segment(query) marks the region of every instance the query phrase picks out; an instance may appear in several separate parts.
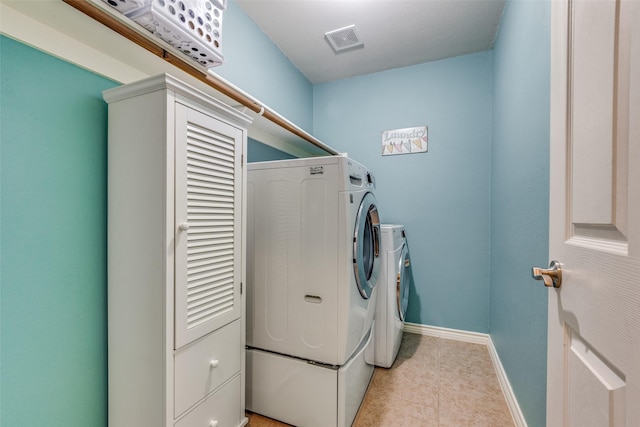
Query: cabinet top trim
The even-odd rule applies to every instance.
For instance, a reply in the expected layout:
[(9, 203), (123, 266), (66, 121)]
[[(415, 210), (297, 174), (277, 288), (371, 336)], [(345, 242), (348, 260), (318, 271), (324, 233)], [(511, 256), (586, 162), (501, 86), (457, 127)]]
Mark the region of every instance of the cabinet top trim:
[(171, 75), (165, 73), (159, 75), (150, 77), (142, 80), (103, 91), (103, 98), (108, 103), (112, 103), (133, 97), (160, 90), (170, 90), (187, 98), (210, 108), (216, 112), (244, 127), (251, 125), (253, 119), (249, 116), (223, 103), (201, 91), (185, 83)]

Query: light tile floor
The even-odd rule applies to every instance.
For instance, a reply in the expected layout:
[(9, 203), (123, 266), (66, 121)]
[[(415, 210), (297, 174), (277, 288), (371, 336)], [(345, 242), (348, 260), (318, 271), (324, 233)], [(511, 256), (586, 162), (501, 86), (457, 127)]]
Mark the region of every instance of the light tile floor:
[[(352, 427), (510, 427), (514, 424), (500, 387), (486, 346), (420, 335), (405, 333), (397, 359), (390, 369), (376, 368), (367, 393)], [(288, 425), (249, 412), (249, 427), (280, 427)]]

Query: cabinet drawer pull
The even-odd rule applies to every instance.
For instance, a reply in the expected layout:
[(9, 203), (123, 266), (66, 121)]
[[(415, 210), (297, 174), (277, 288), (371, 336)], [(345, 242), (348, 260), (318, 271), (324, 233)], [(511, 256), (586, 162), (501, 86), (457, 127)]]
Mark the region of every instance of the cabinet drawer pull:
[(187, 222), (183, 222), (179, 224), (179, 229), (182, 231), (187, 231), (189, 228), (189, 224)]
[(217, 427), (219, 424), (220, 423), (216, 420), (212, 420), (211, 422), (210, 420), (209, 427)]
[(211, 368), (215, 368), (219, 366), (219, 360), (215, 359), (213, 360), (211, 360), (210, 365)]

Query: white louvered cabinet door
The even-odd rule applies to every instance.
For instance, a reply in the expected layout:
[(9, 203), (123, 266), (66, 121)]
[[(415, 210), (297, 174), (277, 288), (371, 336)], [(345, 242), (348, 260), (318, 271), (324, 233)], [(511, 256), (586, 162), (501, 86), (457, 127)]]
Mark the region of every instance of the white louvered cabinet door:
[(240, 317), (241, 313), (240, 285), (241, 275), (241, 174), (242, 130), (179, 103), (176, 106), (175, 185), (175, 349), (179, 348)]

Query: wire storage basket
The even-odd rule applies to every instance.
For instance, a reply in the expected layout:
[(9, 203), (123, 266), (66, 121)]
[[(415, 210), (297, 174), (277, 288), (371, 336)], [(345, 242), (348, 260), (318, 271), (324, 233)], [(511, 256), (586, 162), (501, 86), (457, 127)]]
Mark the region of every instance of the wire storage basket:
[(144, 6), (149, 0), (103, 0), (103, 1), (123, 14), (128, 12), (139, 8)]
[[(109, 4), (116, 2), (121, 9), (128, 8), (124, 15), (129, 18), (172, 46), (208, 68), (220, 65), (225, 61), (222, 52), (222, 25), (223, 13), (226, 8), (226, 0), (102, 0)], [(120, 3), (143, 3), (142, 5), (134, 8)]]

